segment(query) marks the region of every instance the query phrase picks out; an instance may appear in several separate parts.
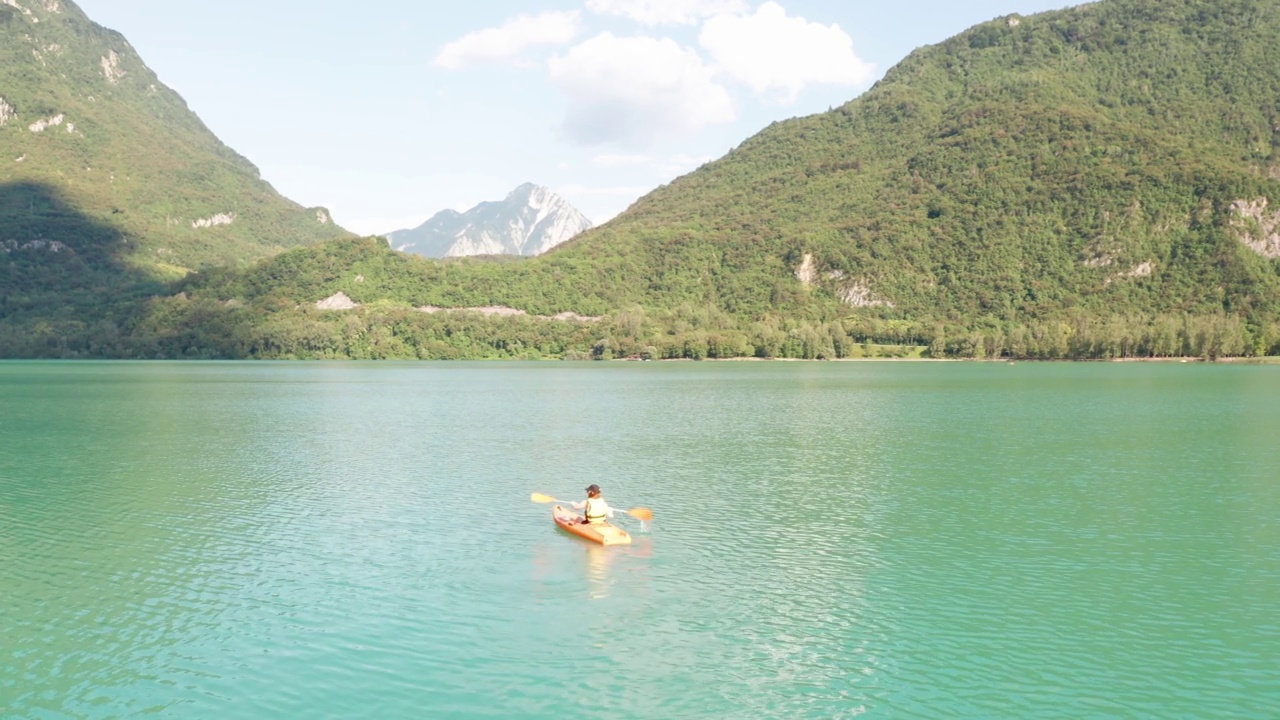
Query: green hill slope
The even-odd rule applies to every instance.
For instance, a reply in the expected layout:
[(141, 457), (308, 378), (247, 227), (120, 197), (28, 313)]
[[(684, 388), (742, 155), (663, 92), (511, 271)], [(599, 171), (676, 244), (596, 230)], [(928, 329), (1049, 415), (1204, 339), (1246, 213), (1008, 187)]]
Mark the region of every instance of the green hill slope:
[[(773, 125), (725, 157), (648, 195), (616, 220), (540, 258), (522, 262), (420, 262), (397, 256), (375, 241), (345, 242), (295, 250), (243, 272), (204, 274), (184, 284), (179, 298), (154, 301), (122, 331), (156, 354), (239, 356), (518, 356), (590, 351), (597, 355), (844, 357), (858, 354), (857, 345), (877, 341), (929, 345), (935, 355), (1040, 357), (1276, 353), (1280, 339), (1280, 0), (1106, 0), (1066, 11), (997, 19), (911, 55), (865, 95), (832, 112)], [(425, 305), (451, 307), (506, 305), (543, 316), (565, 311), (610, 317), (588, 329), (472, 319), (461, 329), (413, 308)], [(312, 304), (341, 290), (365, 307), (344, 313), (317, 311)], [(221, 341), (226, 334), (178, 332), (183, 323), (232, 329), (236, 344)]]
[[(32, 240), (57, 241), (67, 252), (84, 255), (97, 271), (106, 269), (101, 256), (109, 256), (112, 267), (132, 274), (120, 282), (173, 277), (216, 265), (244, 264), (294, 246), (347, 236), (321, 208), (306, 209), (278, 195), (249, 162), (221, 143), (198, 119), (179, 96), (160, 82), (121, 35), (92, 23), (70, 0), (12, 0), (0, 5), (0, 243), (11, 243), (7, 256), (30, 253)], [(103, 248), (103, 235), (94, 228), (111, 228), (115, 243)], [(43, 262), (37, 257), (24, 260), (29, 269)]]
[[(815, 295), (854, 306), (880, 302), (914, 318), (1023, 320), (1056, 316), (1067, 310), (1275, 314), (1280, 299), (1275, 244), (1242, 242), (1269, 234), (1238, 209), (1269, 206), (1262, 223), (1273, 231), (1280, 193), (1280, 4), (1272, 0), (1115, 0), (1033, 17), (999, 19), (912, 55), (866, 95), (833, 112), (773, 126), (721, 160), (650, 195), (617, 221), (561, 252), (606, 261), (630, 277), (629, 267), (643, 267), (641, 281), (688, 299), (699, 297), (751, 313), (767, 312), (773, 300), (772, 286), (811, 256)], [(706, 268), (704, 277), (668, 268)]]

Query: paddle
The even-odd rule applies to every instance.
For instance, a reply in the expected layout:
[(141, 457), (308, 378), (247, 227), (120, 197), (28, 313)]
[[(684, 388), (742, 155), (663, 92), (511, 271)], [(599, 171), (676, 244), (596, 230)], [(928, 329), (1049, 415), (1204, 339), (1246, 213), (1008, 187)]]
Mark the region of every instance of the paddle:
[[(640, 507), (627, 510), (615, 509), (617, 511), (643, 521), (651, 521), (653, 517), (652, 509)], [(542, 504), (554, 503), (569, 504), (565, 502), (544, 494), (534, 492), (531, 496), (531, 502)]]

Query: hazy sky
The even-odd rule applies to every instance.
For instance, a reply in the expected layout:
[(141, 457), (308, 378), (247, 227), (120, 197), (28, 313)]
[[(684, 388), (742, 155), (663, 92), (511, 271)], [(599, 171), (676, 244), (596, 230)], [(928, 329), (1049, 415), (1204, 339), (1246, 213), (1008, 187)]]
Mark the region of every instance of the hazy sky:
[(598, 222), (608, 220), (648, 191), (723, 154), (773, 121), (819, 112), (853, 99), (915, 48), (954, 36), (971, 25), (1011, 13), (1027, 14), (1074, 4), (1063, 0), (531, 0), (436, 1), (432, 0), (221, 0), (212, 3), (163, 0), (75, 0), (94, 21), (123, 33), (164, 83), (173, 88), (223, 141), (252, 161), (281, 193), (305, 205), (325, 205), (345, 228), (370, 235), (415, 226), (443, 208), (465, 209), (483, 200), (500, 199), (524, 181), (547, 185)]

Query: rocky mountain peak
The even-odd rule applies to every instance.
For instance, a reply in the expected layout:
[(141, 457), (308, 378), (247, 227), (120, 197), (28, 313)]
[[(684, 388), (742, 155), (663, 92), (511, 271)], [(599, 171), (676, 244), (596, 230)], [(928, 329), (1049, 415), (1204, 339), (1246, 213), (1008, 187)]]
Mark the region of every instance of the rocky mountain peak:
[(547, 188), (531, 183), (525, 183), (514, 189), (501, 201), (483, 202), (462, 214), (449, 209), (438, 213), (418, 228), (393, 232), (387, 235), (390, 245), (397, 250), (436, 258), (502, 254), (533, 256), (543, 253), (592, 227), (592, 222), (565, 200)]

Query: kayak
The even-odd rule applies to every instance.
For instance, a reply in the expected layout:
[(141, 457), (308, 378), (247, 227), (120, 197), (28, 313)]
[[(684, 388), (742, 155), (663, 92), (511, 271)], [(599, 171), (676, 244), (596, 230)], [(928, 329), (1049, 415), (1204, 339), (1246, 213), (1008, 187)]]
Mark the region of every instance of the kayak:
[(561, 529), (590, 541), (605, 545), (623, 545), (632, 543), (631, 536), (624, 530), (614, 525), (606, 523), (593, 525), (582, 523), (583, 515), (577, 512), (557, 504), (553, 509), (553, 520)]

